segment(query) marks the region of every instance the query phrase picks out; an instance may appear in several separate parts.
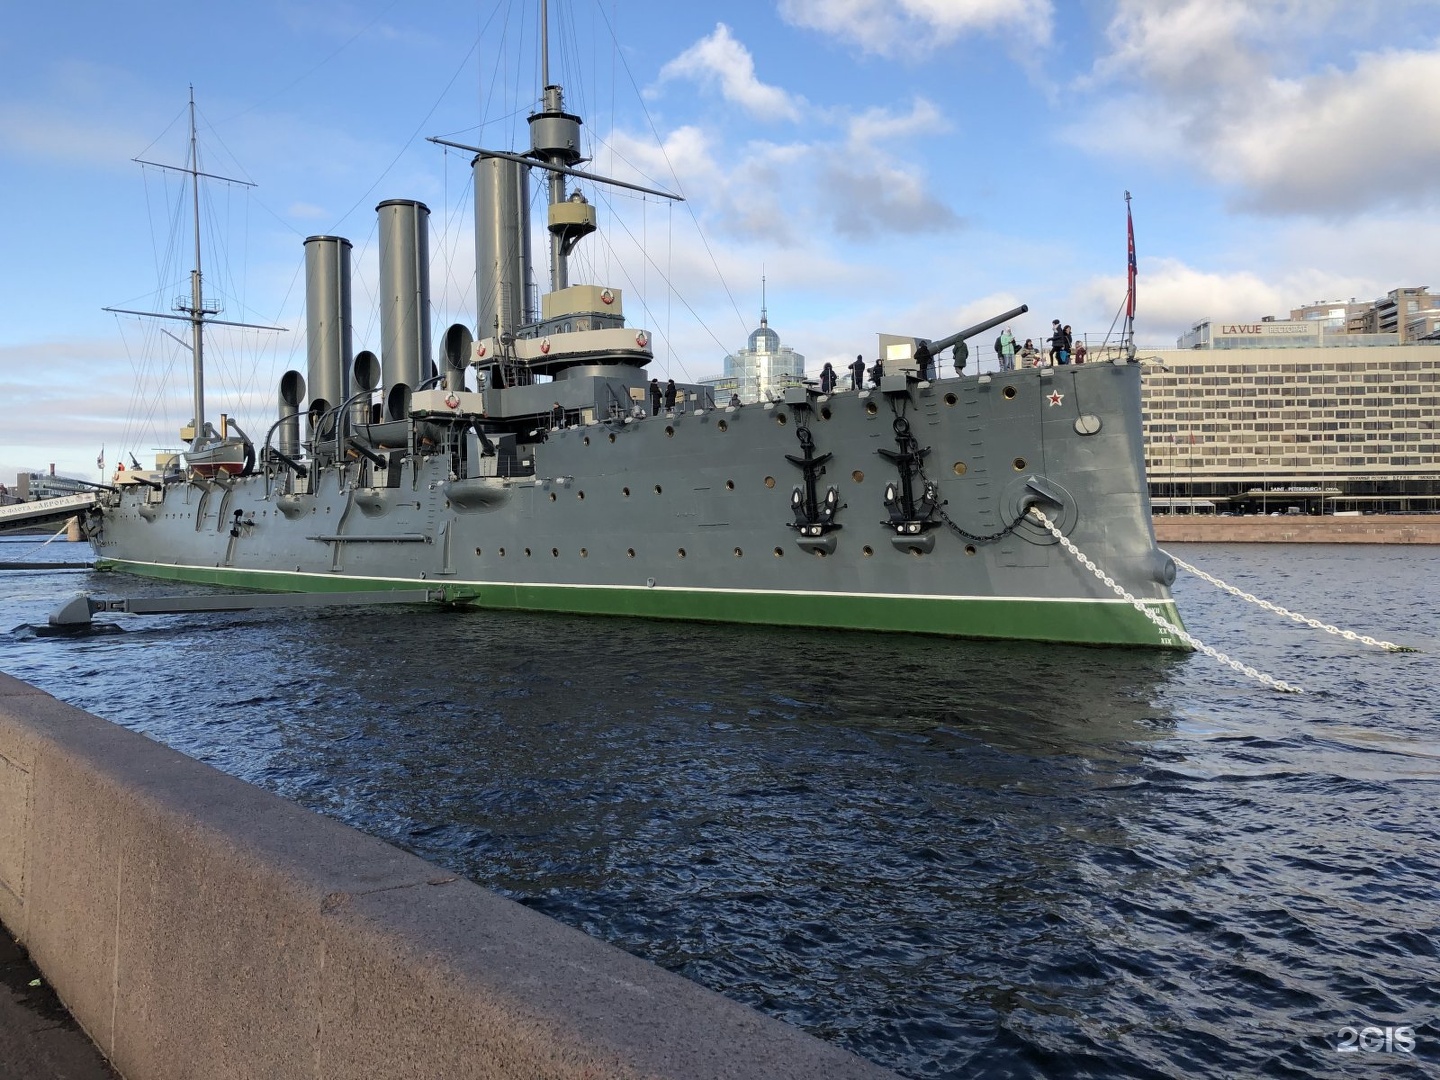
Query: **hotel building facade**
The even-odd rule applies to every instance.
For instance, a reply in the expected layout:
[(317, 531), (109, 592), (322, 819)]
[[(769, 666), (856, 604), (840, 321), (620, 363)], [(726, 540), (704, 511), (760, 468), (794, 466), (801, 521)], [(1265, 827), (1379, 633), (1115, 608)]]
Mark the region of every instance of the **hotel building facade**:
[(1264, 512), (1296, 506), (1306, 513), (1345, 511), (1440, 511), (1440, 347), (1410, 346), (1159, 352), (1146, 369), (1142, 394), (1147, 466), (1157, 510), (1180, 509), (1192, 498), (1211, 501), (1219, 511)]

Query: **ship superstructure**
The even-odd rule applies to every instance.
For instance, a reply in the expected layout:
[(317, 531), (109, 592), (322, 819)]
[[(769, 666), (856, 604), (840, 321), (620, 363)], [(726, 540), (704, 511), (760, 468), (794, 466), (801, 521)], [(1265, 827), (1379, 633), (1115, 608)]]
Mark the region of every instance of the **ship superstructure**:
[[(87, 521), (101, 566), (157, 577), (266, 590), (347, 591), (441, 585), (451, 599), (486, 607), (1105, 644), (1184, 647), (1140, 608), (1179, 624), (1168, 590), (1175, 567), (1153, 542), (1142, 452), (1138, 366), (1127, 362), (941, 378), (932, 373), (935, 354), (1014, 315), (1013, 311), (944, 339), (880, 337), (883, 374), (862, 390), (791, 386), (774, 402), (718, 406), (707, 387), (652, 383), (650, 333), (626, 324), (620, 288), (570, 282), (569, 253), (597, 227), (594, 206), (567, 180), (613, 183), (580, 170), (580, 118), (566, 111), (562, 87), (545, 85), (526, 154), (474, 148), (477, 317), (430, 342), (427, 207), (398, 198), (379, 203), (381, 352), (353, 351), (349, 240), (319, 235), (306, 239), (307, 369), (280, 378), (276, 420), (251, 462), (235, 474), (201, 467), (128, 476)], [(535, 311), (530, 303), (530, 183), (537, 172), (545, 183), (550, 285)], [(1062, 547), (1033, 507), (1111, 576), (1111, 586)]]

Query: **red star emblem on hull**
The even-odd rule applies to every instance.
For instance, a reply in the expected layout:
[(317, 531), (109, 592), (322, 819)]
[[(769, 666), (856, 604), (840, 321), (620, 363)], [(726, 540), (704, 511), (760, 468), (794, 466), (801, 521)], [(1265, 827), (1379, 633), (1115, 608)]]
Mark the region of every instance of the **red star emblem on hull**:
[(1063, 403), (1064, 394), (1057, 391), (1053, 391), (1048, 395), (1048, 399), (1050, 406), (1059, 406)]

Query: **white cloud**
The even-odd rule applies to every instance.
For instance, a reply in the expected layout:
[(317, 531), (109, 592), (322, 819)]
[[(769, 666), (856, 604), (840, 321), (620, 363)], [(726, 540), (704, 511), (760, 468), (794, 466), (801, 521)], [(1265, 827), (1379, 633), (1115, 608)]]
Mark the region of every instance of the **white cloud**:
[(1440, 189), (1440, 46), (1365, 51), (1358, 37), (1342, 67), (1315, 52), (1323, 41), (1330, 44), (1343, 26), (1352, 36), (1375, 15), (1372, 6), (1338, 0), (1312, 6), (1277, 0), (1188, 0), (1160, 5), (1141, 0), (1122, 0), (1107, 31), (1113, 51), (1098, 61), (1087, 87), (1096, 89), (1112, 83), (1131, 88), (1124, 98), (1103, 102), (1071, 139), (1081, 145), (1119, 146), (1158, 162), (1183, 160), (1231, 190), (1236, 207), (1271, 215), (1347, 216), (1387, 206), (1424, 207), (1435, 205)]
[(902, 138), (916, 134), (934, 134), (950, 130), (951, 126), (939, 108), (925, 98), (916, 98), (909, 113), (902, 116), (882, 107), (873, 107), (847, 120), (847, 140), (853, 152), (868, 152), (877, 143), (884, 140)]
[(1432, 206), (1440, 192), (1440, 51), (1391, 52), (1361, 56), (1352, 72), (1328, 71), (1306, 79), (1269, 84), (1261, 108), (1236, 117), (1219, 130), (1214, 172), (1220, 179), (1241, 188), (1240, 204), (1266, 213), (1307, 212), (1322, 214), (1345, 214), (1384, 205)]
[(761, 82), (756, 75), (753, 56), (743, 44), (734, 38), (728, 26), (718, 22), (713, 33), (697, 42), (684, 52), (664, 65), (659, 74), (660, 81), (677, 78), (688, 78), (703, 85), (717, 84), (724, 99), (740, 106), (757, 118), (798, 121), (804, 101), (790, 95), (780, 88)]
[(780, 0), (780, 14), (794, 25), (816, 30), (883, 56), (914, 54), (948, 46), (968, 33), (1007, 33), (1024, 38), (1027, 48), (1050, 43), (1054, 10), (1049, 0)]

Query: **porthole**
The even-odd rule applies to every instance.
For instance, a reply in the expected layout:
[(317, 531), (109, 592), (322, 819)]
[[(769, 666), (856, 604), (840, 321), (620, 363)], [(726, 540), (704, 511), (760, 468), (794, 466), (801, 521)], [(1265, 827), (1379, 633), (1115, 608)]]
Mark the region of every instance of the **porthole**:
[(549, 499), (551, 502), (555, 502), (557, 498), (556, 492), (549, 492)]
[(524, 550), (525, 557), (531, 557), (532, 553), (530, 548), (526, 547)]
[(976, 546), (967, 544), (964, 549), (966, 556), (973, 556), (977, 554)]
[(588, 549), (584, 548), (580, 548), (580, 555), (583, 559), (588, 557)]
[(505, 550), (503, 547), (498, 550), (499, 557), (505, 557)]
[(786, 415), (783, 413), (776, 413), (776, 421), (778, 425), (785, 426), (788, 422)]
[(776, 482), (774, 476), (766, 476), (764, 480), (764, 484), (767, 489), (774, 489)]
[(482, 556), (482, 549), (477, 547), (475, 550), (475, 555), (478, 557)]
[(1027, 469), (1027, 461), (1022, 457), (1016, 457), (1012, 463), (1013, 469), (1018, 472)]
[(867, 545), (862, 548), (862, 553), (865, 557), (869, 557), (873, 556), (874, 552), (872, 547)]
[(585, 494), (582, 489), (582, 491), (577, 491), (577, 499), (583, 501), (585, 498)]
[(775, 557), (779, 558), (783, 557), (784, 553), (783, 549), (777, 546), (773, 549), (773, 553)]
[(559, 553), (558, 548), (552, 548), (552, 557), (557, 558), (559, 557)]
[(733, 550), (734, 557), (739, 558), (743, 556), (742, 548), (736, 547)]
[(654, 491), (657, 495), (662, 494), (662, 486), (658, 484), (654, 486)]
[(725, 484), (726, 491), (727, 490), (733, 491), (735, 487), (734, 480), (727, 480)]
[(856, 483), (862, 483), (864, 480), (864, 475), (863, 471), (857, 469), (852, 472), (852, 480)]
[(1017, 393), (1017, 388), (1013, 385), (1007, 385), (1003, 391), (1003, 396), (1007, 399), (1013, 399)]
[(624, 497), (628, 498), (631, 495), (630, 490), (627, 486), (622, 489), (623, 498)]
[(590, 445), (590, 437), (587, 435), (583, 437), (583, 445), (587, 446)]
[(869, 401), (866, 405), (865, 410), (868, 415), (873, 416), (878, 413), (878, 407), (875, 402)]
[(823, 406), (820, 411), (821, 419), (829, 421), (832, 417), (831, 409), (827, 406)]
[(616, 436), (613, 432), (608, 434), (608, 441), (613, 444), (616, 440)]
[(961, 476), (965, 475), (968, 470), (966, 463), (962, 461), (956, 461), (953, 466), (954, 475)]
[(679, 558), (683, 559), (686, 558), (686, 550), (683, 548), (679, 548), (677, 552)]
[(673, 438), (675, 433), (673, 426), (667, 426), (665, 430), (667, 438)]
[(946, 405), (952, 407), (957, 404), (958, 398), (954, 393), (946, 393), (943, 399)]
[(627, 556), (632, 559), (635, 558), (636, 554), (634, 548), (627, 548)]

